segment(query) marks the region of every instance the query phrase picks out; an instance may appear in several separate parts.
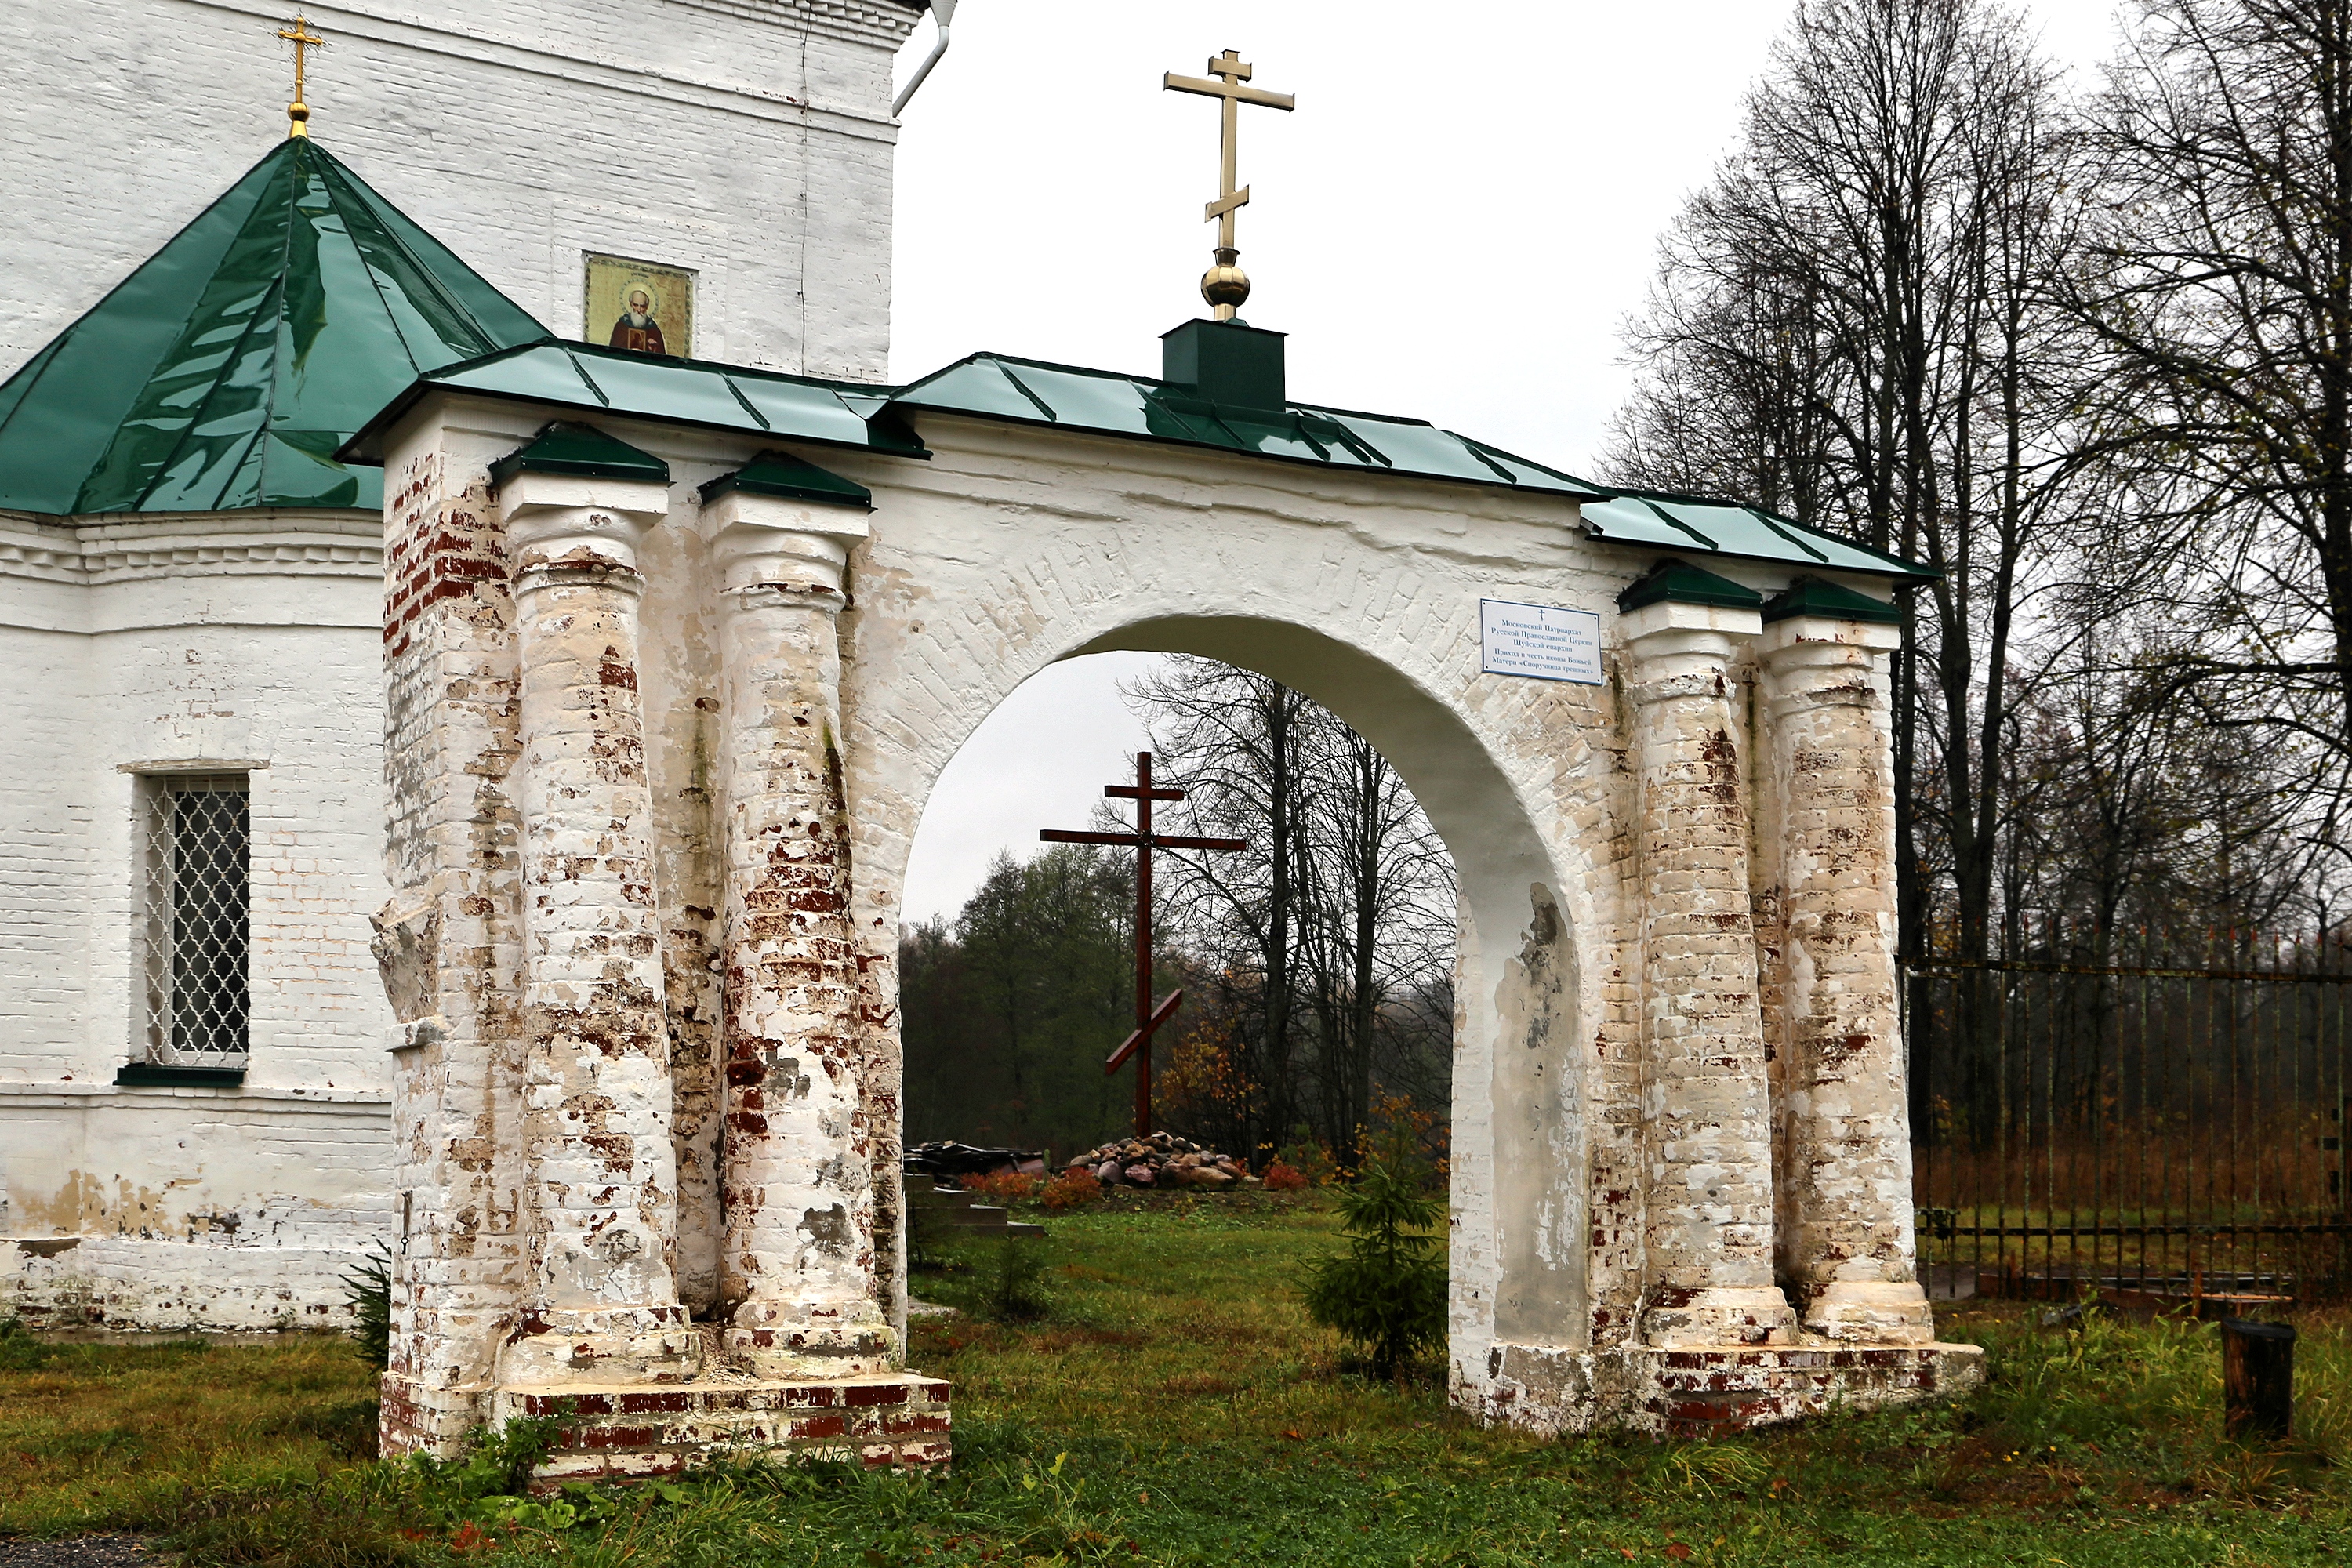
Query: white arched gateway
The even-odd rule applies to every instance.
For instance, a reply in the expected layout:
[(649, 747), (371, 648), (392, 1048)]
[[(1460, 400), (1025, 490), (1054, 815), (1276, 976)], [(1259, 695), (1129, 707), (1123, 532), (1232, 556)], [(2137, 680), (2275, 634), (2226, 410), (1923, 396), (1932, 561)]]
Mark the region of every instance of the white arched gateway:
[(482, 1419), (566, 1408), (585, 1429), (554, 1473), (646, 1473), (717, 1440), (912, 1461), (946, 1458), (947, 1387), (904, 1368), (895, 963), (902, 872), (932, 782), (996, 702), (1052, 660), (1118, 647), (1202, 653), (1270, 675), (1321, 701), (1382, 748), (1444, 837), (1462, 888), (1453, 1136), (1451, 1384), (1483, 1418), (1556, 1432), (1610, 1423), (1690, 1431), (1930, 1394), (1976, 1376), (1974, 1352), (1938, 1343), (1914, 1270), (1909, 1158), (1893, 951), (1893, 829), (1885, 654), (1897, 636), (1889, 592), (1919, 570), (1736, 504), (1611, 492), (1422, 424), (1287, 404), (1277, 334), (1204, 321), (1171, 331), (1159, 381), (980, 355), (896, 391), (541, 342), (433, 373), (374, 420), (344, 456), (385, 464), (390, 883), (378, 951), (398, 1018), (399, 1245), (387, 1442), (446, 1447)]

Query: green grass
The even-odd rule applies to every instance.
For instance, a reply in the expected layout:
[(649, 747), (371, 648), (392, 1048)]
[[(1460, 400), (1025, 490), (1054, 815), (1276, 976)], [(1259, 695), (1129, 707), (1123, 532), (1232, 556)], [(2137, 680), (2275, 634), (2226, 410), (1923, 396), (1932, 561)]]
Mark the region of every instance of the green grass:
[(310, 1480), (373, 1454), (374, 1375), (340, 1338), (291, 1334), (265, 1345), (208, 1343), (199, 1339), (141, 1345), (66, 1344), (0, 1359), (0, 1532), (37, 1536), (160, 1528), (177, 1517), (191, 1497)]
[[(916, 1328), (910, 1363), (955, 1382), (957, 1470), (944, 1479), (742, 1468), (579, 1505), (579, 1523), (455, 1500), (446, 1485), (347, 1458), (348, 1412), (368, 1389), (359, 1361), (332, 1342), (191, 1350), (74, 1347), (32, 1371), (0, 1371), (0, 1531), (37, 1535), (110, 1528), (174, 1533), (194, 1563), (380, 1564), (510, 1561), (585, 1565), (1066, 1563), (1844, 1563), (2287, 1564), (2352, 1560), (2352, 1313), (2307, 1311), (2299, 1319), (2297, 1439), (2275, 1447), (2240, 1448), (2221, 1435), (2218, 1352), (2211, 1326), (2105, 1322), (2044, 1332), (2023, 1307), (1947, 1313), (1945, 1333), (1990, 1346), (1994, 1384), (1960, 1407), (1827, 1419), (1708, 1445), (1605, 1436), (1554, 1443), (1474, 1428), (1447, 1407), (1433, 1370), (1394, 1385), (1350, 1373), (1341, 1344), (1307, 1321), (1297, 1282), (1304, 1260), (1337, 1247), (1333, 1216), (1318, 1207), (1207, 1199), (1048, 1218), (1045, 1255), (1046, 1314), (1037, 1321), (928, 1320)], [(986, 1262), (916, 1280), (925, 1299), (983, 1309), (993, 1287)]]

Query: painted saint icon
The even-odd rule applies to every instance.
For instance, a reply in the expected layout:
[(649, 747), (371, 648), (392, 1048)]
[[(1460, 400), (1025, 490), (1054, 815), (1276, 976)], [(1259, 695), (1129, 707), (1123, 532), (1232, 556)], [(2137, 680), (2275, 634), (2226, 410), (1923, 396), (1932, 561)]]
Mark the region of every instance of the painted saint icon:
[(627, 352), (682, 357), (691, 355), (694, 273), (680, 268), (620, 258), (591, 254), (584, 258), (583, 335), (588, 341)]
[(630, 289), (625, 296), (624, 312), (614, 323), (608, 346), (643, 353), (665, 355), (667, 352), (649, 289), (641, 287)]

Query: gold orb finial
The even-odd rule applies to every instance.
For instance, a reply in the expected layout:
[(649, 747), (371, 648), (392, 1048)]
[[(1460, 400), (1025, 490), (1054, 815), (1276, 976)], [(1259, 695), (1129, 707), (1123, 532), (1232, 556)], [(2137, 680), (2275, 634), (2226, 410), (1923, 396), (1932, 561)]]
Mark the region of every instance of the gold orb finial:
[(1221, 191), (1218, 199), (1204, 205), (1204, 220), (1220, 224), (1214, 266), (1202, 278), (1201, 289), (1220, 321), (1232, 321), (1250, 294), (1251, 281), (1236, 263), (1235, 213), (1251, 200), (1249, 186), (1237, 185), (1237, 109), (1244, 103), (1288, 111), (1296, 108), (1294, 96), (1247, 86), (1255, 68), (1229, 48), (1208, 62), (1209, 77), (1197, 79), (1165, 72), (1162, 83), (1167, 89), (1219, 99), (1222, 110)]
[(310, 107), (299, 99), (288, 104), (287, 111), (289, 121), (289, 137), (299, 137), (307, 136), (307, 122), (310, 114)]
[(1204, 300), (1214, 308), (1216, 320), (1231, 321), (1250, 295), (1251, 286), (1247, 274), (1237, 265), (1238, 250), (1231, 247), (1218, 247), (1214, 253), (1216, 264), (1202, 276), (1200, 288)]

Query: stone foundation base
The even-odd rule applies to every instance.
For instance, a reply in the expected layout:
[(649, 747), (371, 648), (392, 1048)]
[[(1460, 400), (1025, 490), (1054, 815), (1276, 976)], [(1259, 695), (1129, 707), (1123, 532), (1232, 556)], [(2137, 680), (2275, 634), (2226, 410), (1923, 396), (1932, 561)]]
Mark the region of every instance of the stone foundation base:
[(1486, 1423), (1555, 1435), (1615, 1427), (1674, 1436), (1705, 1436), (1841, 1409), (1860, 1411), (1952, 1397), (1976, 1387), (1984, 1377), (1983, 1352), (1979, 1346), (1948, 1343), (1857, 1346), (1817, 1340), (1789, 1346), (1644, 1347), (1594, 1352), (1501, 1343), (1490, 1348), (1483, 1378), (1470, 1377), (1457, 1362), (1452, 1380), (1454, 1402)]
[(438, 1458), (453, 1458), (463, 1452), (467, 1434), (487, 1422), (485, 1390), (434, 1385), (402, 1373), (387, 1371), (380, 1379), (379, 1452), (387, 1459), (422, 1451)]
[(505, 1386), (475, 1392), (419, 1390), (396, 1373), (384, 1377), (382, 1450), (388, 1456), (418, 1450), (453, 1456), (473, 1427), (550, 1415), (565, 1423), (559, 1447), (534, 1474), (534, 1485), (551, 1486), (572, 1480), (630, 1480), (667, 1476), (710, 1458), (819, 1458), (871, 1465), (945, 1468), (950, 1458), (949, 1384), (901, 1371), (841, 1379), (769, 1380), (719, 1373), (669, 1385), (578, 1384)]

